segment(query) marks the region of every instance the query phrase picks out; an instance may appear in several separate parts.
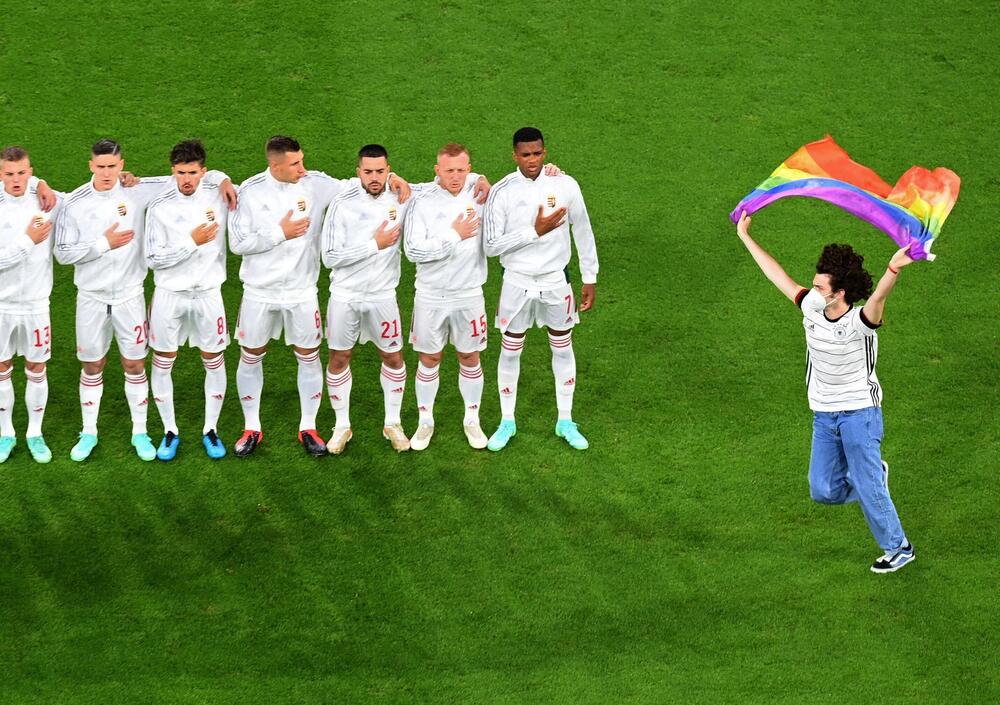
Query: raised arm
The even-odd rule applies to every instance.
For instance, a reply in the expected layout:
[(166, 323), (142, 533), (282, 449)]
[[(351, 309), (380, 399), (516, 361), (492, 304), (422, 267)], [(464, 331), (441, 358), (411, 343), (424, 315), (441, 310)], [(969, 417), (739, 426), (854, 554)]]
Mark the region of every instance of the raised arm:
[(796, 283), (783, 269), (777, 261), (749, 236), (749, 227), (752, 219), (744, 211), (737, 225), (737, 232), (740, 238), (766, 277), (788, 298), (794, 302), (798, 294), (804, 287)]
[(909, 244), (896, 252), (891, 259), (887, 269), (880, 279), (873, 293), (864, 305), (863, 310), (866, 319), (875, 325), (881, 324), (886, 300), (894, 287), (900, 270), (914, 261), (908, 254)]

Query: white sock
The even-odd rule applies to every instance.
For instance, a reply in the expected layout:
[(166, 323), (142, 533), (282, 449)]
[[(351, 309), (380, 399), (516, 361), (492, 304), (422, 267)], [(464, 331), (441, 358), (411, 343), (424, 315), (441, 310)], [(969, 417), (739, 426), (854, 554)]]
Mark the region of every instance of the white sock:
[(83, 423), (82, 432), (86, 434), (97, 435), (97, 423), (103, 390), (103, 373), (99, 372), (95, 375), (91, 376), (81, 371), (79, 390)]
[(0, 373), (0, 436), (14, 436), (15, 433), (12, 422), (13, 409), (15, 398), (13, 384), (11, 380), (13, 373), (13, 365), (5, 371)]
[(43, 435), (41, 428), (48, 396), (48, 386), (46, 373), (44, 369), (40, 372), (36, 373), (26, 370), (25, 402), (28, 415), (28, 425), (26, 437), (30, 438)]
[(520, 358), (524, 345), (525, 337), (515, 338), (504, 333), (501, 339), (501, 348), (497, 376), (502, 420), (514, 420), (520, 365)]
[(179, 433), (176, 424), (173, 395), (173, 387), (171, 373), (175, 358), (160, 356), (154, 353), (152, 361), (151, 374), (151, 386), (153, 397), (161, 418), (165, 432)]
[(323, 369), (319, 359), (319, 351), (317, 350), (305, 355), (295, 352), (295, 356), (298, 361), (298, 368), (297, 383), (300, 401), (301, 416), (299, 430), (316, 430), (316, 417), (322, 399), (323, 385)]
[(548, 335), (552, 354), (552, 369), (554, 375), (557, 407), (559, 420), (571, 420), (572, 416), (573, 397), (576, 383), (575, 377), (576, 373), (575, 355), (572, 347), (571, 332), (561, 336)]
[(352, 378), (349, 366), (337, 374), (327, 369), (326, 378), (330, 403), (336, 415), (336, 428), (349, 428), (351, 424), (349, 413)]
[(132, 434), (145, 434), (147, 430), (148, 401), (149, 389), (147, 376), (144, 370), (137, 375), (125, 374), (125, 394), (130, 410), (133, 427)]
[(388, 368), (383, 362), (381, 369), (380, 378), (384, 396), (384, 407), (385, 411), (384, 426), (400, 424), (400, 414), (406, 382), (406, 371), (405, 364), (399, 369)]
[(205, 398), (205, 424), (203, 428), (203, 434), (211, 430), (217, 430), (217, 424), (220, 415), (227, 386), (227, 382), (224, 355), (220, 355), (214, 358), (202, 358), (205, 374), (204, 390)]
[(459, 373), (458, 384), (460, 393), (463, 399), (465, 410), (464, 425), (479, 424), (479, 413), (484, 385), (484, 376), (481, 365), (477, 364), (473, 367), (459, 366)]
[(262, 361), (267, 352), (257, 355), (251, 354), (245, 350), (241, 350), (241, 357), (236, 376), (237, 388), (245, 420), (244, 426), (245, 430), (261, 431), (260, 412), (260, 399), (264, 381)]
[(431, 367), (426, 367), (420, 362), (415, 377), (415, 391), (418, 407), (419, 419), (418, 423), (434, 426), (433, 407), (439, 387), (439, 366)]

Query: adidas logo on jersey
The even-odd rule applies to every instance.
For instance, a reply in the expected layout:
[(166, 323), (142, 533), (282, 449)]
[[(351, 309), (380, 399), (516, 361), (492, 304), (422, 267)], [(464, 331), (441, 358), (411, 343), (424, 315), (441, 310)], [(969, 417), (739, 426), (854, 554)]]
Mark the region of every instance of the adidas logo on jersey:
[(442, 212), (438, 212), (435, 218), (435, 220), (439, 220), (438, 221), (446, 219), (447, 216)]

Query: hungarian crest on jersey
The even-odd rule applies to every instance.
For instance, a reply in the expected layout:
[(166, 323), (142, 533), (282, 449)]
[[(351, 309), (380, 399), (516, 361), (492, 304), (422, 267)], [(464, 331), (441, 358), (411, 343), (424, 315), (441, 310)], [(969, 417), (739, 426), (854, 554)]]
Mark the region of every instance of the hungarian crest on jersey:
[(394, 207), (390, 207), (388, 211), (388, 219), (391, 221), (395, 221), (398, 216), (398, 210)]
[(210, 223), (215, 222), (215, 214), (213, 208), (207, 208), (205, 214), (208, 222)]
[(466, 210), (466, 214), (468, 218), (472, 218), (475, 214), (475, 210), (471, 207), (467, 207)]
[(128, 211), (127, 212), (127, 207), (125, 203), (119, 203), (117, 206), (117, 211), (120, 216), (126, 216)]
[(551, 194), (549, 196), (548, 194), (546, 201), (549, 208), (554, 208), (556, 204), (556, 196)]
[(297, 203), (298, 210), (301, 212), (305, 212), (306, 208), (306, 201), (304, 198), (300, 198)]

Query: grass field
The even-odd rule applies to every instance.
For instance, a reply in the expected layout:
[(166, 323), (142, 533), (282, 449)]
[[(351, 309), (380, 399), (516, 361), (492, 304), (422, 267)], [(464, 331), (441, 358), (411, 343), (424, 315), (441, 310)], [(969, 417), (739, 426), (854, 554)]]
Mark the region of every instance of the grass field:
[[(56, 458), (48, 467), (32, 464), (23, 443), (0, 469), (0, 703), (988, 703), (1000, 700), (996, 553), (998, 505), (996, 202), (1000, 8), (995, 2), (605, 3), (273, 3), (243, 2), (21, 4), (5, 8), (0, 58), (0, 142), (28, 146), (37, 174), (64, 191), (87, 180), (88, 145), (106, 135), (122, 141), (129, 170), (164, 174), (171, 145), (190, 136), (205, 140), (210, 164), (241, 180), (265, 168), (261, 146), (271, 133), (292, 133), (304, 144), (307, 166), (347, 177), (361, 143), (384, 142), (396, 171), (413, 181), (429, 180), (436, 147), (455, 138), (471, 146), (474, 168), (497, 180), (511, 170), (509, 135), (524, 123), (544, 130), (551, 159), (581, 182), (602, 259), (595, 306), (574, 334), (579, 379), (575, 414), (592, 449), (574, 453), (552, 434), (555, 413), (547, 346), (540, 332), (529, 335), (522, 370), (517, 437), (503, 453), (472, 452), (464, 443), (454, 357), (446, 357), (437, 408), (438, 434), (427, 452), (395, 455), (383, 440), (376, 356), (368, 347), (354, 361), (354, 441), (340, 459), (307, 460), (296, 444), (295, 363), (290, 351), (274, 345), (265, 365), (265, 444), (250, 461), (208, 462), (200, 448), (202, 370), (194, 354), (183, 350), (174, 374), (183, 445), (175, 463), (142, 464), (133, 455), (118, 363), (108, 365), (99, 446), (86, 465), (67, 459), (79, 428), (71, 270), (58, 266), (52, 307), (55, 341), (45, 433)], [(913, 163), (953, 168), (963, 179), (963, 192), (929, 263), (907, 269), (887, 306), (878, 373), (886, 389), (884, 454), (893, 466), (893, 496), (919, 559), (899, 575), (874, 576), (867, 567), (879, 553), (857, 508), (813, 505), (806, 480), (811, 424), (803, 383), (804, 348), (799, 314), (764, 280), (725, 217), (738, 200), (798, 146), (828, 133), (891, 182)], [(822, 243), (854, 243), (877, 273), (895, 249), (887, 237), (827, 204), (800, 200), (780, 203), (755, 217), (754, 234), (800, 282), (808, 280)], [(226, 353), (231, 385), (219, 433), (229, 445), (241, 431), (234, 348)], [(496, 334), (485, 357), (484, 427), (496, 422)], [(408, 352), (407, 431), (415, 427), (414, 355)], [(224, 292), (233, 321), (240, 293), (234, 256)], [(398, 297), (406, 319), (412, 306), (412, 266), (406, 263)], [(23, 373), (18, 362), (16, 427), (23, 433)], [(486, 301), (496, 301), (500, 271), (493, 262)]]

